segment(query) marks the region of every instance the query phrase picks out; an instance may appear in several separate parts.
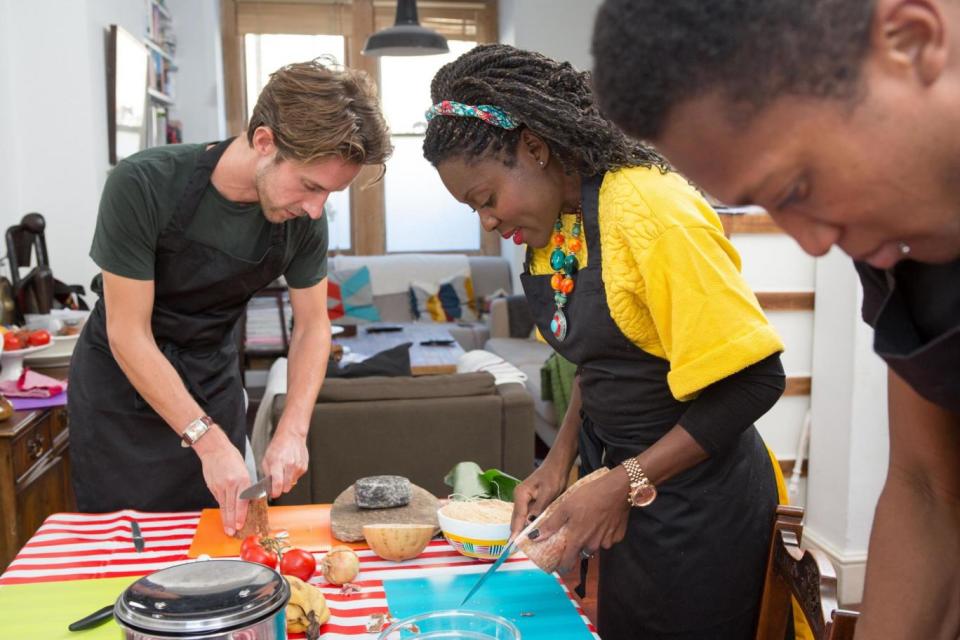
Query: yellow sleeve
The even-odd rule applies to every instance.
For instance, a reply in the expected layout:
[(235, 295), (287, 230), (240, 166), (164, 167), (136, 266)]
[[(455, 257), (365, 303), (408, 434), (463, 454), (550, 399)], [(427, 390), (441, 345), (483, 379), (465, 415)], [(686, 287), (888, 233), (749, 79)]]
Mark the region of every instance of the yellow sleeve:
[(732, 245), (718, 230), (705, 226), (675, 226), (666, 230), (651, 243), (638, 263), (645, 286), (645, 301), (664, 352), (671, 365), (668, 381), (672, 394), (679, 400), (688, 400), (704, 388), (753, 364), (772, 354), (783, 350), (782, 342), (765, 317), (754, 294), (746, 284), (739, 271), (739, 257)]

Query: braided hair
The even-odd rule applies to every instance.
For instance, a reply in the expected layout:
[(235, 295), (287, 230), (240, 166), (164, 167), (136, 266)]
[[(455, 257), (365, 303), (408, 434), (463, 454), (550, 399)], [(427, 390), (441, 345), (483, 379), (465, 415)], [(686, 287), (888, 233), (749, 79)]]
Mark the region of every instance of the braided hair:
[(423, 146), (424, 155), (435, 167), (452, 156), (471, 160), (487, 154), (500, 156), (509, 167), (514, 165), (521, 132), (525, 127), (543, 139), (559, 160), (566, 173), (589, 177), (619, 168), (633, 166), (656, 166), (665, 172), (670, 169), (666, 160), (649, 147), (629, 138), (601, 114), (594, 101), (588, 73), (576, 71), (568, 62), (560, 63), (537, 53), (497, 43), (475, 47), (438, 71), (431, 84), (431, 97), (434, 104), (447, 100), (475, 105), (487, 104), (499, 107), (522, 125), (509, 131), (472, 117), (436, 117), (429, 121)]

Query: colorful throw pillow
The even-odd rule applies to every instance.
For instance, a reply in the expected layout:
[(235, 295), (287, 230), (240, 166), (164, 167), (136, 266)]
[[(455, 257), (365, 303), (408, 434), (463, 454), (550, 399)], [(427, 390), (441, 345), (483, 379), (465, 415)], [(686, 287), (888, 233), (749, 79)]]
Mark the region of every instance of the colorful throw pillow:
[(477, 306), (471, 278), (464, 276), (458, 276), (433, 286), (415, 282), (410, 289), (411, 304), (414, 317), (419, 321), (436, 322), (474, 321), (478, 319)]
[(365, 266), (358, 269), (349, 270), (333, 271), (328, 274), (328, 313), (331, 320), (338, 324), (357, 324), (381, 320), (378, 309), (373, 305), (373, 296), (369, 269)]

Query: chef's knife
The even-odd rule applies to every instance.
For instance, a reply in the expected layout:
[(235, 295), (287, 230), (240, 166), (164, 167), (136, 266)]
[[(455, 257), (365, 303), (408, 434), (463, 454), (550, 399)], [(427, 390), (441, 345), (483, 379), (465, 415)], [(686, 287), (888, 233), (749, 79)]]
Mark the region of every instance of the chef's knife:
[(518, 539), (525, 536), (538, 525), (544, 514), (542, 513), (525, 527), (518, 536), (509, 541), (509, 542), (497, 559), (479, 579), (469, 591), (460, 604), (462, 608), (467, 602), (480, 588), (514, 552), (516, 548)]
[(239, 498), (245, 500), (252, 500), (266, 498), (268, 495), (272, 479), (270, 474), (267, 474), (266, 476), (243, 491), (239, 494)]
[(139, 525), (137, 521), (131, 519), (130, 524), (133, 543), (137, 552), (143, 552), (145, 546), (145, 542)]

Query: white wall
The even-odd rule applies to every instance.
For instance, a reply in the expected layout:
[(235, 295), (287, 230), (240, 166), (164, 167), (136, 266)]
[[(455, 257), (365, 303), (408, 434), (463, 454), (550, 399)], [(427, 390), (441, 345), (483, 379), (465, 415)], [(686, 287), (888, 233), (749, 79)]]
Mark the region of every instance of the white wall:
[(223, 82), (222, 50), (220, 32), (219, 2), (215, 0), (167, 0), (167, 4), (174, 18), (173, 26), (178, 42), (175, 56), (180, 69), (175, 76), (177, 104), (174, 117), (183, 123), (184, 142), (207, 142), (220, 140), (226, 137), (225, 102)]
[[(109, 169), (106, 106), (105, 29), (113, 22), (140, 37), (145, 33), (146, 3), (140, 0), (0, 0), (0, 122), (4, 122), (7, 138), (0, 152), (0, 186), (5, 196), (0, 204), (0, 232), (19, 220), (24, 213), (38, 210), (47, 220), (46, 238), (54, 274), (63, 281), (87, 286), (97, 269), (88, 256), (101, 189)], [(189, 140), (191, 128), (203, 133), (194, 139), (215, 139), (219, 130), (215, 110), (209, 107), (210, 86), (221, 81), (210, 50), (220, 45), (216, 0), (175, 0), (191, 8), (189, 17), (178, 21), (189, 27), (181, 42), (187, 56), (198, 55), (198, 60), (177, 56), (181, 69), (202, 78), (208, 89), (177, 96), (185, 114), (186, 136)]]
[[(520, 48), (536, 51), (555, 59), (570, 62), (574, 67), (581, 70), (591, 70), (590, 42), (594, 17), (603, 0), (500, 0), (498, 7), (499, 31), (499, 42)], [(522, 291), (519, 279), (524, 257), (524, 247), (518, 247), (509, 240), (501, 240), (501, 254), (511, 262), (515, 291)]]

